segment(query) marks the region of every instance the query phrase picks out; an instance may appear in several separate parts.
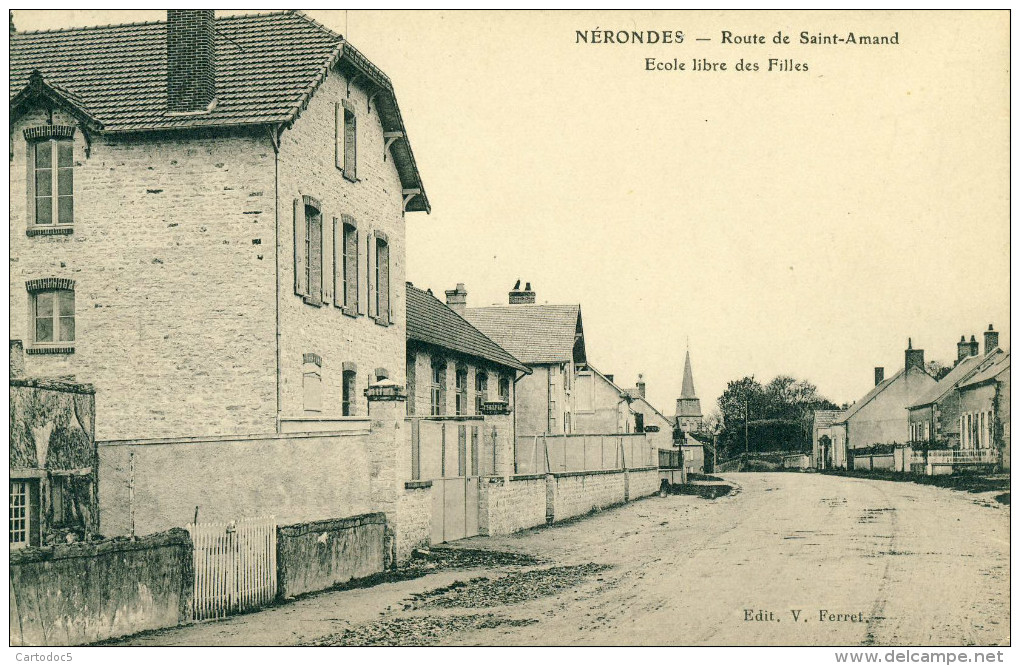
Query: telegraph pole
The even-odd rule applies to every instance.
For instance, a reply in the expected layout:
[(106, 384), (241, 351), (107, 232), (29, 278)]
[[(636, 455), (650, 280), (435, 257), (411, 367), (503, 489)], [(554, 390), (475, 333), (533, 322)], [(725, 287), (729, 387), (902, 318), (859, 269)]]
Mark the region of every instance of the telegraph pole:
[(748, 424), (749, 416), (749, 401), (751, 386), (754, 380), (754, 375), (752, 374), (750, 381), (745, 391), (745, 461), (749, 453), (749, 428)]

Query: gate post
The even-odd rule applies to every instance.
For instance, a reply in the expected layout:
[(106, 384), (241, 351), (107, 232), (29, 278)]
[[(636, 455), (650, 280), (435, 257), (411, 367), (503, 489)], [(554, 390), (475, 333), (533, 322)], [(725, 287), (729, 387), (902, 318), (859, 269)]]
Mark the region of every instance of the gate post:
[(502, 477), (506, 482), (514, 472), (515, 464), (513, 455), (515, 434), (513, 426), (512, 411), (508, 402), (493, 401), (483, 403), (483, 418), (484, 424), (483, 431), (493, 444), (493, 468), (490, 475)]
[[(405, 422), (406, 411), (404, 387), (389, 379), (381, 379), (371, 384), (365, 391), (372, 423), (367, 445), (370, 468), (369, 493), (372, 510), (384, 512), (396, 542), (397, 559), (403, 560), (418, 543), (410, 543), (409, 533), (423, 531), (411, 525), (415, 511), (410, 508), (402, 512), (401, 498), (407, 493), (404, 484), (410, 480), (412, 469), (412, 453), (411, 430)], [(431, 494), (421, 498), (427, 504), (431, 504)]]

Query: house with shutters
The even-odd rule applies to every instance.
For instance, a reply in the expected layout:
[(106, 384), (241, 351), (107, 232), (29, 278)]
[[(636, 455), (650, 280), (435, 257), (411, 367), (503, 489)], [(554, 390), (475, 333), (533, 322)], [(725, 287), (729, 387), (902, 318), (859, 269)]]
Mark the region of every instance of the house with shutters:
[(956, 390), (959, 394), (959, 408), (958, 425), (960, 433), (960, 450), (970, 454), (978, 460), (993, 461), (999, 468), (1009, 471), (1011, 454), (1010, 437), (1010, 352), (1006, 351), (995, 356), (994, 362), (990, 363), (959, 384)]
[(24, 341), (26, 376), (68, 378), (95, 386), (95, 438), (101, 441), (365, 428), (367, 385), (381, 376), (405, 384), (405, 214), (430, 210), (390, 78), (341, 36), (297, 11), (215, 17), (212, 10), (169, 10), (166, 21), (10, 34), (10, 338)]

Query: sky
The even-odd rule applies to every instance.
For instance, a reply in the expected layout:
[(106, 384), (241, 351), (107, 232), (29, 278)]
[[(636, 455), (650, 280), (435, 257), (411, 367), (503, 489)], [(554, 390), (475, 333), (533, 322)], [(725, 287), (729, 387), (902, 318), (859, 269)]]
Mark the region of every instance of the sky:
[[(438, 294), (465, 282), (469, 306), (502, 304), (517, 278), (532, 284), (539, 303), (580, 303), (589, 362), (627, 388), (643, 373), (652, 404), (671, 415), (680, 392), (685, 349), (690, 349), (696, 387), (707, 415), (728, 382), (750, 374), (764, 382), (781, 373), (809, 380), (834, 402), (853, 402), (873, 385), (873, 367), (884, 366), (888, 377), (901, 366), (908, 338), (931, 359), (952, 362), (960, 335), (978, 337), (991, 322), (1009, 347), (1009, 41), (1007, 12), (400, 12), (311, 10), (308, 15), (340, 33), (391, 77), (433, 212), (407, 215), (407, 279)], [(163, 11), (14, 12), (19, 31), (164, 18)], [(577, 44), (576, 31), (683, 30), (683, 44)], [(898, 35), (899, 45), (799, 45), (799, 33)], [(685, 62), (686, 71), (646, 71), (648, 59)], [(722, 44), (722, 31), (738, 36), (763, 35), (767, 44)], [(808, 66), (807, 71), (765, 71), (772, 57)], [(694, 60), (727, 63), (727, 71), (690, 71)], [(760, 65), (758, 72), (734, 71), (739, 60)], [(772, 43), (777, 30), (792, 37), (789, 45)]]

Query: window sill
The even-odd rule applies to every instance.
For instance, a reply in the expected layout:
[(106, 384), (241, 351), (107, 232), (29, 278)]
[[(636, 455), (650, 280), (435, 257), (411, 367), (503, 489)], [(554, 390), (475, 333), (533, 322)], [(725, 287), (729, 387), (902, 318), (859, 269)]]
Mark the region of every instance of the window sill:
[(320, 300), (307, 296), (302, 296), (302, 301), (306, 304), (314, 307), (321, 308), (323, 304)]
[(357, 175), (349, 174), (346, 170), (342, 170), (343, 178), (353, 183), (359, 182), (359, 179), (355, 176)]
[(30, 237), (39, 236), (62, 235), (69, 235), (73, 234), (73, 226), (29, 226), (26, 231), (26, 235)]
[(339, 308), (344, 315), (352, 318), (356, 318), (359, 316), (357, 310), (347, 307)]
[(25, 349), (25, 353), (30, 355), (53, 354), (72, 354), (76, 351), (74, 346), (32, 346)]
[(392, 322), (386, 320), (378, 317), (372, 316), (373, 321), (378, 325), (382, 327), (388, 327), (392, 325)]

